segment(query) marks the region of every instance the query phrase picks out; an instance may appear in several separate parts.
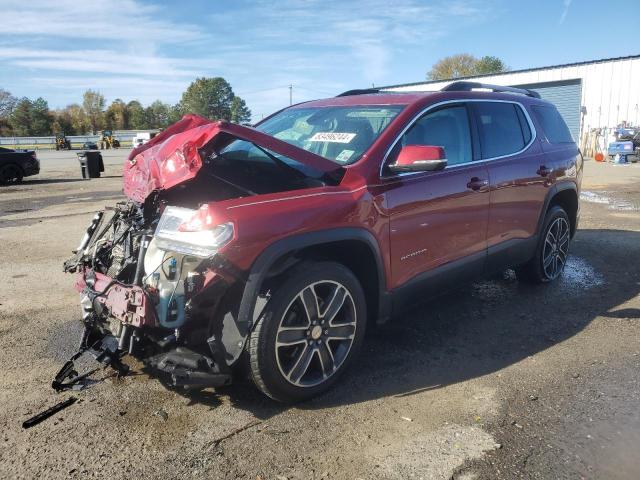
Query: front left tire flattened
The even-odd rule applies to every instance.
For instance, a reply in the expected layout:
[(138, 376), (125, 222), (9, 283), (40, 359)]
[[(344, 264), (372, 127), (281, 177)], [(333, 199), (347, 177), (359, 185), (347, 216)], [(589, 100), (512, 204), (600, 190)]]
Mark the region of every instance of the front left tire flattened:
[(366, 328), (366, 306), (363, 290), (355, 275), (342, 264), (331, 262), (305, 262), (291, 269), (283, 283), (272, 289), (272, 295), (250, 337), (248, 345), (250, 369), (253, 381), (262, 392), (273, 399), (284, 402), (302, 401), (318, 395), (329, 389), (347, 369), (360, 350)]

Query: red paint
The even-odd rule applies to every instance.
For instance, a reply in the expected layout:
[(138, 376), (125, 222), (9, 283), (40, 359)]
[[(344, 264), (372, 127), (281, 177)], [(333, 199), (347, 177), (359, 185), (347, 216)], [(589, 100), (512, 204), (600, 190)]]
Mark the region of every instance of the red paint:
[(398, 165), (413, 165), (415, 162), (426, 161), (442, 160), (446, 158), (444, 149), (442, 147), (434, 146), (406, 145), (401, 150), (395, 163)]
[[(256, 143), (279, 154), (293, 158), (323, 172), (339, 171), (341, 167), (331, 161), (251, 128), (222, 121), (202, 125), (186, 130), (181, 131), (155, 143), (125, 163), (123, 177), (125, 194), (134, 201), (143, 202), (152, 191), (167, 189), (193, 178), (201, 168), (202, 162), (197, 150), (216, 138), (222, 143), (240, 139)], [(142, 146), (147, 147), (151, 142)]]
[[(296, 234), (340, 227), (356, 227), (369, 231), (376, 238), (383, 260), (386, 290), (393, 290), (419, 274), (470, 255), (486, 253), (488, 247), (515, 238), (526, 238), (534, 234), (547, 192), (555, 183), (572, 182), (579, 191), (582, 166), (574, 144), (552, 149), (540, 133), (530, 147), (522, 154), (503, 159), (456, 166), (439, 171), (413, 173), (407, 176), (379, 175), (383, 159), (400, 133), (415, 116), (429, 106), (445, 101), (477, 99), (516, 101), (525, 106), (543, 101), (518, 95), (481, 92), (437, 92), (414, 94), (364, 95), (326, 99), (290, 108), (303, 108), (319, 106), (400, 104), (406, 106), (372, 145), (358, 162), (344, 167), (251, 128), (220, 122), (201, 126), (171, 136), (135, 157), (135, 164), (125, 167), (125, 191), (132, 199), (143, 200), (153, 189), (170, 187), (194, 176), (201, 166), (192, 153), (215, 137), (224, 141), (236, 138), (245, 139), (323, 171), (343, 169), (344, 174), (339, 185), (267, 194), (209, 203), (206, 210), (218, 223), (234, 222), (235, 238), (220, 251), (238, 268), (248, 271), (258, 256), (272, 243)], [(544, 178), (537, 174), (543, 160), (554, 173)], [(421, 155), (428, 153), (441, 158), (435, 147), (422, 147)], [(180, 160), (171, 172), (166, 162), (176, 158)]]
[[(113, 281), (111, 277), (102, 274), (98, 272), (91, 272), (95, 277), (95, 281), (91, 289), (101, 294), (94, 300), (106, 306), (113, 317), (125, 324), (130, 324), (136, 327), (148, 326), (153, 327), (158, 325), (154, 308), (153, 303), (146, 292), (141, 287), (137, 286), (129, 287)], [(86, 286), (85, 271), (77, 273), (75, 288), (78, 292), (82, 292)]]

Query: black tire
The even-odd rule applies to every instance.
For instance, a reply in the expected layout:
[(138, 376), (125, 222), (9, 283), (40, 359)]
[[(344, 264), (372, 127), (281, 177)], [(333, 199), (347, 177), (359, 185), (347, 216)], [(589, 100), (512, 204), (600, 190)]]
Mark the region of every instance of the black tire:
[[(326, 391), (336, 382), (359, 352), (364, 337), (366, 324), (366, 304), (363, 290), (359, 282), (352, 272), (341, 264), (332, 262), (309, 262), (305, 261), (290, 270), (282, 283), (272, 289), (272, 295), (249, 339), (248, 352), (251, 376), (256, 386), (265, 394), (275, 400), (283, 402), (295, 402), (309, 399)], [(307, 302), (311, 311), (303, 303), (303, 295)], [(287, 343), (276, 346), (276, 340)]]
[(17, 165), (14, 164), (5, 165), (0, 168), (0, 184), (4, 185), (15, 184), (21, 183), (24, 174), (21, 168)]
[[(516, 269), (516, 273), (519, 280), (529, 283), (549, 283), (559, 278), (566, 264), (571, 235), (570, 228), (570, 221), (568, 215), (562, 207), (556, 205), (551, 207), (546, 214), (534, 257), (530, 261)], [(553, 233), (559, 225), (562, 225), (562, 232), (557, 240), (558, 244), (554, 250), (549, 243), (550, 242), (549, 235), (554, 236)], [(558, 257), (554, 260), (559, 268), (555, 270), (544, 261), (549, 260), (550, 256)]]

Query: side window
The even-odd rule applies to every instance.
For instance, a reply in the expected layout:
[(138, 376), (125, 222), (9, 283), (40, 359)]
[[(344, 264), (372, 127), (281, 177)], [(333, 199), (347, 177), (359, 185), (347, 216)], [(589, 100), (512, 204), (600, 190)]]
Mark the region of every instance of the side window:
[(521, 151), (530, 140), (531, 133), (527, 124), (524, 133), (518, 113), (519, 107), (511, 103), (493, 102), (478, 102), (475, 106), (477, 114), (482, 154), (482, 158), (486, 159), (508, 155)]
[(566, 143), (573, 143), (573, 139), (567, 126), (560, 114), (554, 106), (537, 106), (538, 105), (531, 107), (537, 119), (541, 125), (545, 135), (549, 142), (553, 144)]
[[(399, 143), (400, 146), (411, 145), (420, 145), (439, 146), (444, 148), (446, 157), (449, 165), (455, 165), (472, 161), (472, 150), (468, 116), (466, 107), (457, 105), (428, 113), (417, 121), (404, 135)], [(396, 155), (400, 149), (396, 148)]]

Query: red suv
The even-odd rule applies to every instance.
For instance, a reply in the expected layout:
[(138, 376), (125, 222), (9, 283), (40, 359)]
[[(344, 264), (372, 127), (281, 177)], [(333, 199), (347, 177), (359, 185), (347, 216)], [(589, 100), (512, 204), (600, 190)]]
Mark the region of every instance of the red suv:
[[(309, 398), (329, 388), (347, 368), (359, 351), (368, 324), (388, 319), (412, 299), (432, 297), (465, 281), (513, 266), (521, 279), (549, 283), (563, 273), (570, 241), (578, 224), (582, 157), (556, 108), (528, 90), (458, 81), (439, 92), (399, 93), (370, 90), (349, 91), (337, 97), (290, 106), (249, 127), (188, 116), (133, 152), (124, 170), (124, 191), (130, 200), (95, 216), (75, 255), (65, 265), (66, 270), (76, 272), (85, 326), (81, 347), (116, 367), (125, 352), (140, 357), (172, 386), (188, 388), (216, 387), (230, 383), (235, 365), (247, 363), (257, 388), (276, 400), (289, 401)], [(72, 376), (69, 367), (57, 380)]]

